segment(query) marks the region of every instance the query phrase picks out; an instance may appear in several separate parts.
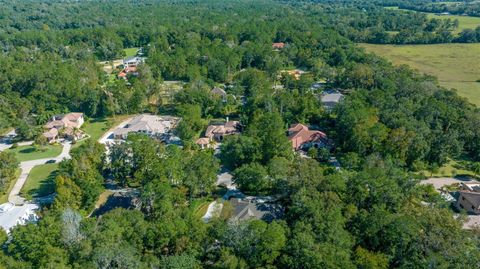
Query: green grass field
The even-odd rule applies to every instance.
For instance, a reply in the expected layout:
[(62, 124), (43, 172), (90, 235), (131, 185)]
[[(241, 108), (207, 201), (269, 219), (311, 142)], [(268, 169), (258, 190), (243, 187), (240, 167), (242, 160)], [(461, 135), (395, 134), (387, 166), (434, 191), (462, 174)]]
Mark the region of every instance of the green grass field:
[(368, 51), (389, 59), (393, 64), (398, 65), (404, 64), (408, 65), (422, 73), (433, 75), (438, 77), (440, 85), (450, 89), (453, 88), (457, 90), (459, 95), (467, 98), (470, 102), (480, 106), (480, 83), (475, 81), (480, 80), (480, 44), (444, 44), (422, 45), (383, 45), (359, 44)]
[(474, 171), (467, 170), (465, 166), (463, 161), (461, 161), (451, 160), (437, 170), (439, 171), (434, 172), (426, 170), (420, 172), (427, 177), (454, 177), (459, 176), (474, 177), (475, 175)]
[(126, 57), (129, 57), (136, 56), (136, 54), (139, 49), (140, 48), (128, 48), (124, 49), (124, 51), (126, 55)]
[[(455, 20), (456, 18), (459, 22), (459, 24), (458, 28), (453, 31), (453, 32), (458, 34), (459, 33), (465, 29), (474, 29), (480, 26), (480, 17), (467, 16), (453, 15), (437, 15), (433, 13), (425, 13), (429, 19), (435, 18), (436, 19), (450, 19)], [(386, 7), (386, 9), (397, 10), (402, 10), (414, 12), (418, 12), (417, 11), (402, 9), (397, 8), (399, 7)]]
[(18, 161), (22, 162), (25, 161), (40, 159), (47, 158), (53, 158), (57, 156), (62, 152), (63, 145), (48, 145), (40, 147), (31, 145), (32, 146), (20, 146), (16, 148), (11, 148), (5, 151), (14, 153)]
[(474, 29), (480, 26), (480, 17), (465, 16), (453, 15), (438, 15), (431, 13), (427, 13), (427, 17), (431, 19), (433, 18), (438, 19), (450, 19), (455, 20), (456, 18), (459, 22), (459, 26), (455, 29), (454, 33), (459, 33), (462, 31), (466, 29)]
[(36, 197), (40, 197), (48, 195), (55, 191), (55, 178), (57, 174), (58, 170), (58, 164), (55, 163), (51, 164), (47, 164), (36, 166), (32, 169), (23, 187), (22, 186), (21, 194), (28, 198)]

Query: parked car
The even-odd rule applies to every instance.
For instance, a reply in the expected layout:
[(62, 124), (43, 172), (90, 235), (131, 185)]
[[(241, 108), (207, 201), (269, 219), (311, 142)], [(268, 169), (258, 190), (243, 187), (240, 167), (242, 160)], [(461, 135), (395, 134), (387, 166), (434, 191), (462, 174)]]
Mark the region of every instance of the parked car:
[(0, 213), (2, 213), (6, 212), (10, 210), (14, 207), (14, 204), (9, 202), (7, 203), (3, 203), (5, 204), (0, 205)]

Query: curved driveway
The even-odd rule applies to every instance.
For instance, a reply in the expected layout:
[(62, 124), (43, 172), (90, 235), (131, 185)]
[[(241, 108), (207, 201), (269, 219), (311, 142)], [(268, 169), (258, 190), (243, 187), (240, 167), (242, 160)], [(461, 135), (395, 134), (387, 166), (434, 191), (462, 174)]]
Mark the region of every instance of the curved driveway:
[(25, 199), (19, 195), (20, 192), (27, 179), (29, 174), (33, 167), (44, 164), (48, 161), (54, 160), (56, 163), (60, 162), (65, 159), (69, 159), (70, 155), (71, 143), (69, 142), (62, 143), (63, 147), (61, 154), (54, 158), (47, 158), (28, 161), (22, 162), (20, 164), (21, 174), (17, 180), (14, 186), (9, 194), (8, 201), (16, 205), (21, 205), (25, 203)]

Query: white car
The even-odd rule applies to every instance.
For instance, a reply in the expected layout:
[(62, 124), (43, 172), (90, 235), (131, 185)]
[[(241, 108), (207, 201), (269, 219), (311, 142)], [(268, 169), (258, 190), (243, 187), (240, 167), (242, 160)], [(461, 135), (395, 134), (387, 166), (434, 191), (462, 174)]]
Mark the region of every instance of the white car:
[(0, 213), (2, 213), (6, 212), (10, 210), (14, 207), (14, 204), (9, 202), (7, 203), (3, 203), (5, 204), (0, 205)]

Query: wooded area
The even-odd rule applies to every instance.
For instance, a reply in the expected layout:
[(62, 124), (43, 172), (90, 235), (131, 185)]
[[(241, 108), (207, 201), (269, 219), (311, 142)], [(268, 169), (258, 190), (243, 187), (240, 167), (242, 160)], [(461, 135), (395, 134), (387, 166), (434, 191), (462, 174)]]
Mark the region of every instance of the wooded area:
[[(462, 40), (452, 34), (455, 22), (428, 19), (425, 15), (390, 10), (371, 2), (241, 0), (175, 1), (29, 1), (20, 2), (0, 1), (0, 129), (15, 128), (22, 139), (35, 139), (51, 115), (78, 110), (91, 118), (128, 114), (169, 112), (183, 118), (177, 129), (184, 148), (165, 144), (144, 135), (129, 135), (125, 142), (111, 147), (108, 163), (104, 146), (91, 139), (72, 150), (72, 159), (61, 162), (55, 182), (56, 196), (52, 205), (44, 208), (39, 223), (13, 228), (8, 241), (6, 234), (1, 234), (0, 268), (237, 268), (478, 268), (480, 264), (480, 239), (478, 230), (462, 230), (463, 214), (457, 219), (431, 186), (419, 185), (418, 171), (443, 165), (451, 158), (465, 157), (480, 162), (480, 110), (454, 92), (439, 86), (436, 78), (419, 74), (405, 66), (397, 67), (377, 56), (367, 53), (353, 42), (394, 43), (447, 43)], [(257, 220), (236, 223), (220, 217), (206, 223), (194, 215), (192, 205), (218, 191), (215, 185), (220, 166), (230, 170), (240, 190), (247, 194), (278, 197), (284, 212), (283, 218), (269, 222)], [(335, 146), (328, 152), (314, 152), (309, 159), (295, 154), (286, 135), (287, 126), (298, 122), (318, 127), (327, 133)], [(141, 209), (114, 209), (99, 217), (89, 216), (107, 181), (138, 189)], [(217, 159), (213, 150), (200, 150), (194, 143), (211, 120), (226, 117), (239, 119), (244, 134), (225, 137)], [(146, 63), (139, 66), (138, 76), (110, 81), (98, 62), (123, 58), (125, 48), (142, 47)], [(345, 99), (331, 111), (326, 110), (311, 85), (319, 81), (346, 92)], [(12, 179), (18, 164), (11, 154), (0, 152), (0, 190)], [(163, 83), (176, 80), (186, 83), (168, 104), (159, 102)], [(335, 154), (343, 166), (340, 172), (326, 162), (330, 154)], [(298, 80), (281, 72), (294, 68), (307, 71)], [(219, 84), (226, 89), (227, 98), (212, 94), (211, 89)], [(284, 42), (284, 49), (271, 49), (274, 42)], [(387, 31), (400, 31), (392, 39)]]

